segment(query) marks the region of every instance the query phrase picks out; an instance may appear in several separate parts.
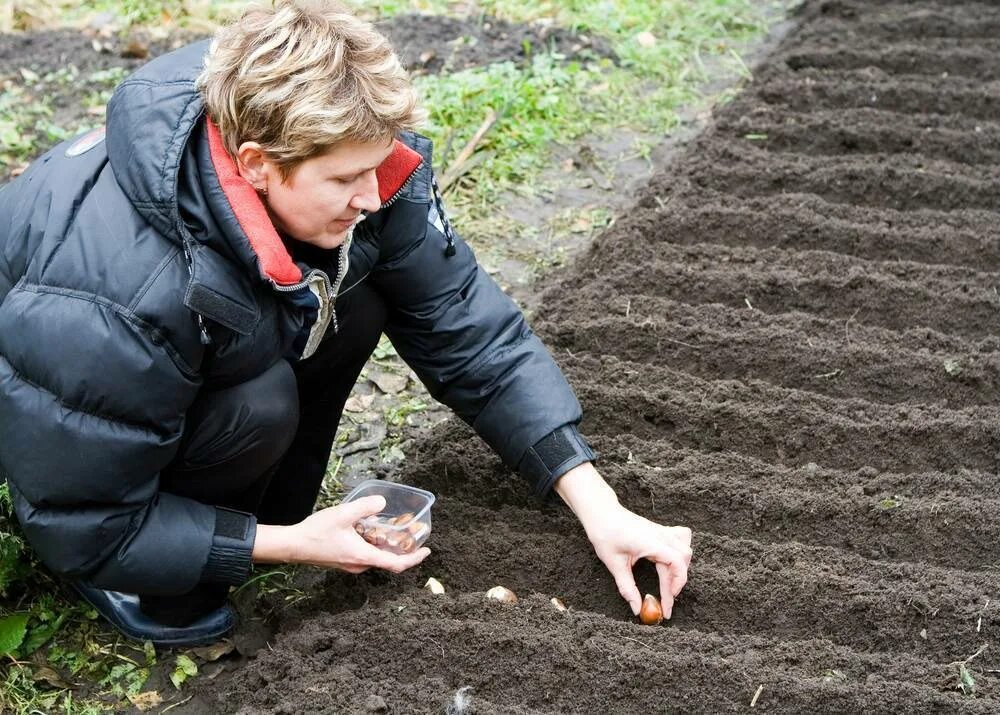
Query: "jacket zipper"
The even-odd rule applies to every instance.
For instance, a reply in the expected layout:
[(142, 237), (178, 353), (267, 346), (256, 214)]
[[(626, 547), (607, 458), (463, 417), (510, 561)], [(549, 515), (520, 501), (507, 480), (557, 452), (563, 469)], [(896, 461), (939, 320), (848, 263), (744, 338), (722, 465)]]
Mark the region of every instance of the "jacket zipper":
[(335, 304), (339, 289), (347, 273), (349, 266), (349, 252), (353, 239), (353, 225), (351, 229), (348, 233), (345, 242), (341, 245), (338, 259), (338, 272), (329, 294), (331, 316), (335, 334), (339, 333), (339, 326), (337, 317)]
[(416, 174), (422, 166), (424, 162), (423, 158), (403, 183), (389, 199), (382, 203), (379, 210), (386, 208), (394, 203), (408, 187)]
[[(317, 275), (322, 278), (329, 305), (330, 317), (335, 334), (339, 332), (339, 324), (336, 313), (335, 304), (341, 284), (346, 277), (349, 267), (349, 252), (353, 239), (354, 225), (348, 233), (345, 241), (339, 248), (337, 275), (331, 285), (329, 276), (319, 269), (310, 270), (300, 282), (290, 285), (282, 285), (272, 282), (276, 291), (283, 292), (292, 292), (308, 286)], [(423, 159), (409, 176), (391, 197), (381, 204), (380, 210), (392, 205), (406, 190), (423, 163)]]

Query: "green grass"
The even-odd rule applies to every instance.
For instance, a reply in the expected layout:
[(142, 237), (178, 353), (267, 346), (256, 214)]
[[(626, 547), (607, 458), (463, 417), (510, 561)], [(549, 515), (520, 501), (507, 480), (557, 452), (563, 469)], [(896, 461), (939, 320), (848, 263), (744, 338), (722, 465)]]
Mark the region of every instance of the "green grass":
[[(547, 2), (516, 0), (487, 0), (479, 4), (483, 11), (517, 23), (545, 19), (608, 40), (619, 61), (595, 57), (570, 62), (542, 47), (534, 48), (531, 61), (522, 66), (506, 63), (454, 73), (418, 77), (415, 82), (430, 113), (430, 123), (424, 130), (437, 144), (437, 171), (442, 174), (492, 110), (501, 117), (482, 141), (463, 175), (448, 194), (449, 206), (461, 231), (480, 249), (499, 238), (495, 233), (499, 198), (508, 193), (535, 194), (550, 188), (540, 178), (552, 160), (552, 146), (570, 144), (584, 136), (605, 137), (624, 130), (638, 135), (664, 136), (679, 124), (677, 109), (696, 100), (710, 60), (724, 65), (733, 77), (746, 76), (746, 69), (733, 47), (759, 34), (765, 26), (760, 9), (748, 0), (714, 0), (707, 2), (673, 0), (651, 3), (634, 0)], [(409, 3), (395, 2), (381, 6), (385, 16), (408, 10)], [(424, 11), (443, 12), (445, 2), (419, 2)], [(640, 33), (649, 33), (653, 41), (639, 42)], [(532, 230), (531, 226), (513, 226), (514, 231)]]
[[(510, 235), (528, 235), (559, 245), (558, 237), (599, 231), (613, 219), (609, 210), (591, 207), (558, 211), (543, 225), (523, 225), (504, 214), (504, 201), (546, 193), (551, 187), (554, 149), (622, 134), (634, 135), (633, 154), (647, 157), (656, 143), (678, 125), (677, 109), (699, 98), (698, 86), (710, 64), (721, 64), (733, 78), (748, 74), (733, 48), (761, 33), (764, 23), (757, 4), (742, 0), (480, 0), (474, 21), (490, 14), (512, 22), (546, 21), (603, 39), (613, 49), (618, 61), (591, 56), (568, 61), (545, 47), (530, 47), (530, 60), (416, 78), (415, 83), (431, 115), (425, 131), (435, 142), (438, 175), (443, 174), (491, 110), (500, 116), (446, 194), (456, 227), (487, 257), (502, 259)], [(0, 712), (98, 713), (126, 707), (138, 697), (153, 697), (144, 690), (151, 668), (166, 668), (178, 689), (197, 675), (202, 658), (192, 652), (159, 659), (156, 650), (125, 643), (99, 621), (94, 610), (64, 596), (33, 558), (10, 514), (9, 495), (0, 490)], [(0, 80), (0, 175), (20, 167), (57, 141), (103, 123), (103, 107), (124, 72), (112, 71), (84, 75), (74, 66), (41, 77), (31, 70), (28, 56), (23, 72)], [(206, 29), (239, 10), (238, 0), (100, 0), (83, 4), (65, 0), (0, 0), (0, 30), (85, 23), (102, 12), (113, 12), (118, 33), (140, 24), (159, 37), (178, 25)], [(294, 586), (294, 568), (257, 572), (252, 589), (265, 595), (265, 609), (280, 608), (307, 596)], [(406, 12), (445, 13), (454, 5), (444, 0), (387, 0), (378, 4), (352, 0), (359, 12), (373, 19)], [(383, 416), (395, 429), (405, 424), (409, 415), (427, 408), (421, 398), (406, 394)], [(562, 262), (561, 248), (545, 255), (522, 257), (539, 276)], [(342, 462), (332, 461), (322, 499), (326, 505), (336, 500)], [(86, 113), (59, 113), (63, 98), (78, 97), (83, 88)], [(384, 442), (382, 457), (393, 462), (404, 457), (397, 439)], [(386, 341), (375, 351), (377, 360), (398, 360)], [(876, 506), (883, 511), (900, 506), (895, 497)]]

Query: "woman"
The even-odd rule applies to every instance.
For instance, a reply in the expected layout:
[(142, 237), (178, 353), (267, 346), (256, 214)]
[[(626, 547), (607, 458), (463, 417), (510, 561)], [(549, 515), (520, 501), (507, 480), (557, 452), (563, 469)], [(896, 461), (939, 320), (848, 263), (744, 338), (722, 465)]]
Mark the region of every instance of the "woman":
[(0, 458), (25, 535), (47, 565), (68, 580), (111, 622), (128, 636), (170, 646), (214, 641), (234, 625), (233, 611), (224, 604), (229, 586), (244, 582), (253, 563), (296, 562), (357, 572), (373, 567), (399, 572), (421, 563), (429, 549), (399, 556), (373, 547), (354, 532), (354, 522), (385, 507), (380, 496), (312, 513), (346, 397), (383, 330), (436, 399), (450, 406), (544, 497), (553, 488), (574, 511), (635, 614), (641, 605), (630, 567), (641, 557), (655, 561), (666, 612), (686, 580), (691, 531), (657, 525), (624, 509), (592, 465), (593, 453), (577, 430), (581, 408), (556, 365), (514, 305), (478, 266), (470, 249), (451, 230), (433, 181), (430, 141), (412, 132), (422, 118), (408, 79), (384, 37), (337, 5), (289, 0), (250, 9), (209, 44), (197, 43), (150, 62), (118, 87), (108, 107), (107, 129), (54, 148), (0, 193), (0, 224), (5, 227), (0, 273)]

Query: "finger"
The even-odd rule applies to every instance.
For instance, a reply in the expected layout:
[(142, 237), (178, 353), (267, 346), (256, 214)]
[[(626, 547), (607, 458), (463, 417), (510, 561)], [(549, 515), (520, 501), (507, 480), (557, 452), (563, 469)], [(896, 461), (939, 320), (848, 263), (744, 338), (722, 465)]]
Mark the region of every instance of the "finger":
[(422, 547), (411, 553), (405, 554), (395, 554), (391, 552), (371, 547), (376, 553), (370, 555), (369, 562), (371, 566), (396, 573), (399, 573), (419, 564), (431, 553), (430, 549), (426, 547)]
[(674, 599), (673, 595), (672, 578), (671, 572), (667, 564), (656, 562), (655, 565), (659, 580), (660, 588), (660, 600), (664, 618), (668, 620), (671, 618)]
[(619, 592), (623, 599), (627, 601), (634, 615), (638, 615), (641, 607), (641, 595), (635, 583), (634, 577), (631, 566), (627, 558), (622, 558), (610, 564), (606, 564), (609, 571), (613, 577)]
[(672, 527), (679, 536), (682, 543), (689, 548), (691, 547), (692, 539), (692, 531), (690, 528), (681, 526)]
[(358, 520), (368, 516), (377, 514), (386, 508), (386, 501), (384, 496), (380, 495), (371, 495), (343, 504), (338, 507), (342, 518), (348, 523), (352, 524)]

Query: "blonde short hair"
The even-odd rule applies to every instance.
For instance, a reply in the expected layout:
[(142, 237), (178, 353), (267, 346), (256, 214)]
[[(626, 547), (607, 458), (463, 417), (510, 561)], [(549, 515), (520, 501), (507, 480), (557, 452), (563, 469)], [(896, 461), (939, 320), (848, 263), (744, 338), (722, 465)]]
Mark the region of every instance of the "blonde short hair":
[(237, 20), (217, 31), (197, 84), (209, 116), (218, 126), (226, 149), (235, 159), (239, 146), (246, 141), (257, 141), (285, 180), (300, 163), (347, 140), (388, 144), (399, 131), (416, 128), (425, 117), (408, 77), (385, 36), (335, 1), (279, 0), (249, 7)]

